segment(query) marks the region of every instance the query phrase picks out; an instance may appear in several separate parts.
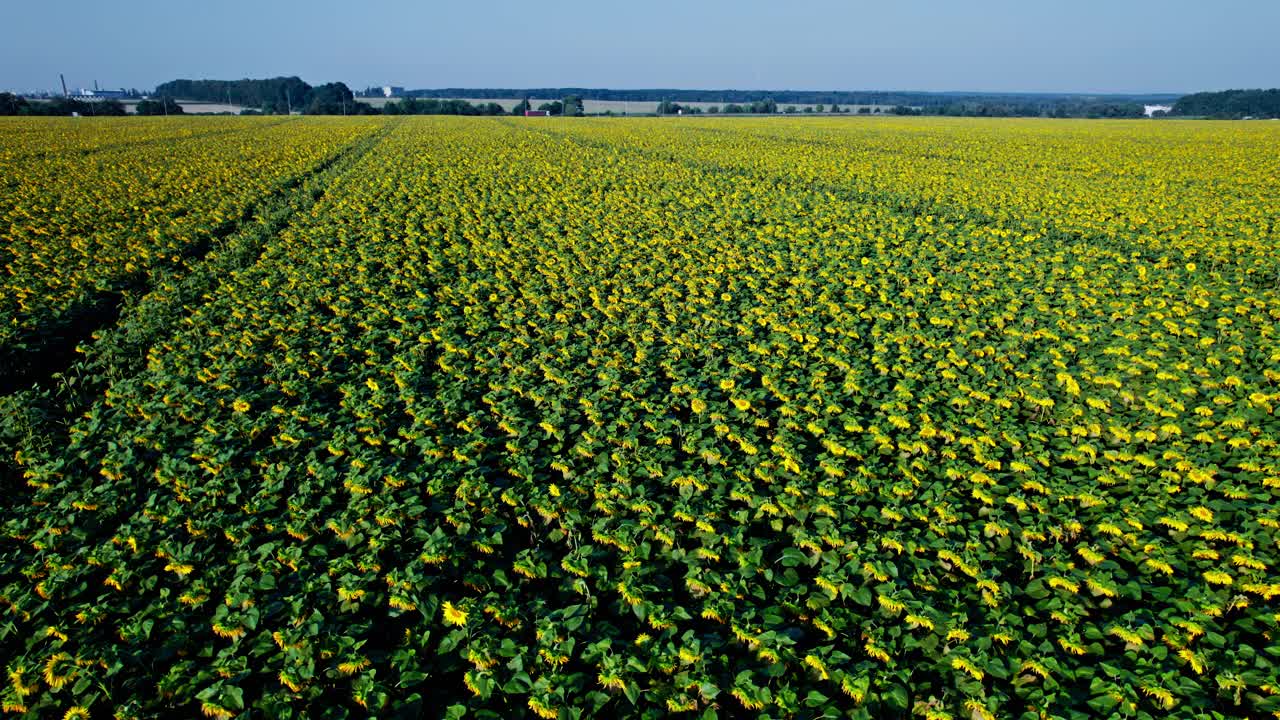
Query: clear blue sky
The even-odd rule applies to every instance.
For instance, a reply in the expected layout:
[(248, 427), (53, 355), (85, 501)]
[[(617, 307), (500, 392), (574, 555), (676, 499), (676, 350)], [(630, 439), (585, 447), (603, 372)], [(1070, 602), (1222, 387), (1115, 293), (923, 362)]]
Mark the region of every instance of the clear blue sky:
[(516, 87), (561, 86), (634, 88), (863, 89), (1105, 92), (1171, 92), (1280, 85), (1280, 0), (650, 0), (646, 2), (598, 0), (308, 0), (215, 0), (207, 3), (188, 0), (16, 0), (6, 3), (0, 52), (0, 89), (53, 89), (63, 71), (70, 86), (148, 88), (177, 77), (230, 79), (296, 74), (312, 84), (340, 80), (357, 89), (370, 85)]

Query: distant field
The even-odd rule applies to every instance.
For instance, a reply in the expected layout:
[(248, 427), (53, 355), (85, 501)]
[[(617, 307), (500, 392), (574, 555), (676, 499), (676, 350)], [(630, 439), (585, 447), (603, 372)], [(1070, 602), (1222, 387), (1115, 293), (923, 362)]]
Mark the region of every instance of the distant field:
[[(223, 103), (215, 103), (186, 100), (176, 100), (186, 113), (239, 113), (243, 106)], [(136, 107), (140, 100), (134, 99), (119, 100), (125, 107), (127, 113), (136, 113)], [(42, 99), (32, 99), (31, 102), (41, 103), (47, 101)], [(94, 102), (92, 99), (87, 102)]]
[[(617, 114), (652, 114), (656, 112), (659, 103), (655, 101), (639, 102), (584, 100), (584, 112), (591, 114), (610, 112)], [(203, 113), (239, 113), (245, 106), (231, 104), (184, 100), (178, 99), (178, 103), (186, 113), (198, 114)], [(458, 98), (474, 104), (498, 103), (508, 112), (521, 102), (520, 98), (483, 99), (475, 98)], [(856, 113), (864, 107), (888, 113), (893, 106), (881, 105), (840, 105), (841, 109)], [(400, 98), (355, 98), (357, 102), (380, 108)], [(700, 102), (681, 103), (687, 107), (699, 107), (705, 111), (712, 107), (721, 107), (726, 103)], [(560, 98), (529, 98), (534, 108), (544, 103), (552, 102)], [(129, 113), (134, 113), (139, 100), (121, 100)], [(798, 111), (802, 112), (813, 105), (794, 104)], [(779, 112), (793, 104), (779, 104)], [(828, 112), (831, 106), (824, 106)]]
[[(223, 103), (215, 103), (183, 100), (179, 100), (178, 104), (183, 108), (184, 112), (191, 113), (239, 113), (243, 108), (243, 106)], [(134, 100), (122, 101), (129, 113), (135, 112), (138, 101)]]
[[(611, 111), (617, 114), (629, 113), (640, 114), (651, 114), (657, 112), (658, 101), (635, 102), (592, 100), (584, 100), (584, 112), (590, 114), (602, 113)], [(522, 100), (518, 98), (484, 99), (469, 98), (459, 98), (475, 104), (497, 103), (509, 112), (513, 108)], [(725, 103), (702, 102), (680, 103), (685, 106), (702, 108), (704, 111), (711, 107), (722, 107)], [(384, 98), (358, 98), (357, 100), (380, 108), (391, 100)], [(841, 105), (841, 109), (850, 109), (854, 112), (863, 107), (880, 108), (882, 112), (887, 112), (893, 106), (863, 105)], [(555, 101), (560, 98), (530, 98), (531, 103), (535, 109), (541, 104)], [(796, 109), (802, 111), (811, 105), (795, 104)], [(781, 104), (779, 109), (787, 107), (791, 104)], [(825, 106), (829, 110), (831, 106)]]

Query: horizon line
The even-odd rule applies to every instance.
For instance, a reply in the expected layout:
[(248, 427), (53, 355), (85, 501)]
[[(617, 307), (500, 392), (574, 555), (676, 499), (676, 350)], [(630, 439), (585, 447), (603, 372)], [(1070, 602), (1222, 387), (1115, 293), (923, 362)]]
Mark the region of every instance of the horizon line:
[[(876, 89), (870, 88), (848, 89), (788, 87), (774, 87), (770, 88), (725, 86), (719, 87), (602, 86), (544, 84), (519, 87), (494, 85), (447, 85), (425, 86), (395, 85), (404, 88), (406, 92), (456, 90), (508, 90), (520, 92), (548, 89), (595, 91), (649, 92), (668, 91), (693, 92), (822, 93), (860, 93), (999, 96), (1003, 95), (1114, 96), (1180, 96), (1201, 92), (1216, 92), (1228, 90), (1267, 89), (1238, 86), (1198, 90), (1176, 91), (1064, 90), (1038, 90), (918, 89), (906, 88)], [(221, 78), (175, 78), (163, 82), (208, 80), (227, 82), (295, 77), (302, 79), (300, 74), (259, 77)], [(9, 92), (61, 92), (61, 88), (55, 86), (18, 90), (10, 85)], [(365, 82), (359, 87), (348, 86), (353, 90), (393, 85), (389, 83), (371, 83)], [(115, 86), (109, 83), (99, 83), (100, 89), (119, 89), (127, 86)]]

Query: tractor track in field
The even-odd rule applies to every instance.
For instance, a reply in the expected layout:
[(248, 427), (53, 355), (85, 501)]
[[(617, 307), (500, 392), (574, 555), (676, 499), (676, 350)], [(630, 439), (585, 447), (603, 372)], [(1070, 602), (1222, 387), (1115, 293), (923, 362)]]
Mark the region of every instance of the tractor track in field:
[[(898, 214), (914, 217), (930, 215), (941, 220), (969, 226), (1021, 233), (1021, 229), (1013, 228), (1000, 218), (987, 212), (889, 190), (871, 192), (839, 184), (826, 182), (804, 182), (782, 175), (692, 158), (662, 149), (652, 149), (629, 145), (612, 145), (561, 131), (515, 124), (504, 120), (507, 125), (595, 150), (621, 151), (639, 158), (675, 163), (706, 173), (724, 174), (772, 184), (801, 192), (826, 193), (840, 201), (884, 208)], [(1144, 245), (1122, 237), (1101, 238), (1040, 222), (1029, 228), (1054, 241), (1069, 244), (1108, 245), (1127, 254), (1134, 254), (1148, 262), (1155, 263), (1174, 249), (1168, 247)], [(832, 147), (818, 141), (788, 138), (788, 142), (815, 146)], [(1253, 278), (1252, 283), (1265, 286), (1280, 275)], [(713, 133), (718, 131), (710, 128), (695, 128), (696, 132)], [(749, 133), (759, 138), (773, 140), (768, 134)], [(1179, 263), (1188, 260), (1179, 256)]]
[[(147, 350), (155, 341), (169, 334), (204, 301), (201, 297), (220, 276), (255, 263), (268, 242), (300, 215), (308, 211), (324, 196), (326, 189), (381, 141), (398, 123), (393, 123), (350, 144), (305, 173), (291, 179), (247, 207), (241, 215), (182, 253), (192, 263), (186, 273), (181, 262), (148, 278), (141, 274), (125, 281), (116, 291), (97, 294), (55, 327), (44, 327), (32, 348), (0, 348), (0, 411), (4, 416), (0, 431), (0, 487), (19, 492), (23, 485), (23, 470), (14, 453), (62, 442), (69, 427), (112, 381), (135, 374), (145, 363)], [(150, 290), (169, 281), (177, 290), (155, 297)]]

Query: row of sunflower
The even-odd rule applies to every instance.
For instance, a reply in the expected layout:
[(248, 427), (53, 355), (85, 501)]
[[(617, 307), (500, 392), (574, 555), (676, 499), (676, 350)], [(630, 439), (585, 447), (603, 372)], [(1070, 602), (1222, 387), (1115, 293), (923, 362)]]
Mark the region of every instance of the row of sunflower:
[(40, 354), (56, 337), (74, 333), (78, 324), (120, 294), (147, 288), (156, 272), (180, 269), (241, 223), (258, 202), (333, 158), (344, 148), (375, 129), (374, 124), (316, 120), (290, 122), (261, 118), (195, 118), (158, 122), (125, 118), (74, 122), (64, 119), (12, 119), (0, 124), (0, 172), (7, 180), (0, 197), (0, 222), (5, 241), (0, 251), (0, 372), (9, 374), (41, 361)]
[[(1280, 711), (1278, 624), (1280, 295), (1264, 281), (1275, 237), (1243, 232), (1275, 222), (1275, 193), (1249, 200), (1250, 188), (1275, 188), (1264, 161), (1220, 173), (1240, 146), (1275, 149), (1280, 135), (1225, 126), (925, 121), (516, 121), (414, 118), (394, 126), (251, 264), (213, 279), (199, 305), (148, 351), (146, 367), (117, 380), (73, 427), (68, 447), (23, 458), (29, 495), (5, 512), (0, 567), (7, 710), (20, 714), (270, 716), (428, 715), (874, 717), (1247, 717)], [(1205, 187), (1179, 187), (1166, 231), (1087, 223), (1043, 198), (1071, 197), (1072, 207), (1125, 219), (1146, 211), (1131, 179), (1194, 177), (1174, 160), (1196, 161)], [(106, 330), (85, 355), (110, 358), (119, 338)], [(1203, 215), (1233, 202), (1231, 219)], [(1141, 163), (1124, 149), (1151, 145)]]
[(226, 118), (192, 116), (183, 118), (86, 118), (74, 121), (50, 117), (7, 117), (0, 119), (0, 134), (15, 141), (0, 148), (0, 162), (13, 162), (18, 160), (61, 155), (90, 155), (104, 150), (130, 146), (167, 143), (177, 140), (240, 133), (269, 124), (288, 122), (287, 118), (275, 118), (270, 121), (230, 121)]

